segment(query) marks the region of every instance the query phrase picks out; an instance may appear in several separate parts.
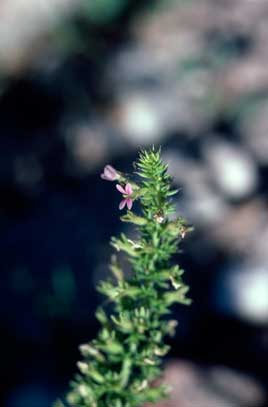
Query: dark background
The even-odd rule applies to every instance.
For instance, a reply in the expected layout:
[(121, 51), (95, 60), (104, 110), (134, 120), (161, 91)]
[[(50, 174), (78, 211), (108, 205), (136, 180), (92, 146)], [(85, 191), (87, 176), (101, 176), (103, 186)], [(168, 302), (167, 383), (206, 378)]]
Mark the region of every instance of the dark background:
[[(267, 0), (218, 0), (180, 1), (94, 0), (90, 1), (68, 0), (33, 1), (3, 0), (0, 5), (0, 231), (2, 282), (1, 287), (1, 404), (5, 407), (46, 407), (65, 391), (75, 371), (79, 344), (93, 338), (98, 327), (93, 313), (102, 299), (94, 290), (98, 280), (106, 277), (111, 251), (109, 237), (129, 228), (119, 222), (118, 206), (120, 197), (113, 184), (103, 182), (99, 176), (105, 164), (109, 163), (120, 170), (129, 172), (140, 148), (161, 145), (164, 160), (169, 163), (175, 186), (181, 189), (176, 201), (178, 214), (186, 217), (195, 227), (195, 232), (185, 240), (177, 261), (186, 269), (185, 280), (191, 287), (190, 296), (194, 301), (191, 307), (176, 307), (173, 314), (180, 322), (176, 337), (171, 340), (172, 348), (171, 357), (206, 378), (215, 369), (223, 369), (226, 380), (220, 389), (221, 405), (219, 399), (211, 405), (197, 398), (190, 404), (181, 403), (179, 407), (221, 407), (267, 406), (268, 320), (268, 7)], [(202, 392), (211, 392), (211, 380), (201, 385)]]

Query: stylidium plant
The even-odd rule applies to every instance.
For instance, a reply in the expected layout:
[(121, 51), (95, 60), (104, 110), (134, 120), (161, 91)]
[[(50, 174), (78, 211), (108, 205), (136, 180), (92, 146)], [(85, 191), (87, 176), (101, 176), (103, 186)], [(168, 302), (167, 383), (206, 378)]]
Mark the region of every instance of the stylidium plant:
[[(147, 402), (156, 402), (168, 395), (167, 385), (159, 384), (162, 370), (162, 359), (170, 349), (165, 343), (165, 336), (174, 334), (176, 321), (170, 319), (170, 307), (175, 303), (189, 304), (190, 300), (185, 297), (188, 288), (182, 281), (183, 270), (179, 266), (172, 263), (172, 256), (177, 253), (180, 242), (191, 229), (183, 218), (169, 219), (175, 212), (171, 197), (177, 192), (171, 188), (171, 178), (167, 171), (167, 166), (161, 160), (160, 151), (153, 149), (149, 151), (142, 151), (135, 166), (135, 182), (109, 165), (105, 167), (101, 177), (105, 180), (117, 182), (116, 187), (123, 196), (119, 209), (128, 208), (127, 212), (121, 217), (122, 221), (134, 224), (138, 233), (137, 241), (131, 240), (123, 233), (117, 238), (113, 237), (111, 243), (117, 252), (124, 252), (131, 267), (131, 276), (125, 276), (116, 255), (112, 256), (110, 268), (114, 277), (99, 284), (98, 290), (107, 297), (112, 306), (109, 312), (102, 308), (97, 309), (96, 316), (100, 324), (100, 329), (96, 339), (80, 346), (81, 359), (78, 363), (79, 372), (71, 384), (71, 389), (66, 398), (66, 402), (57, 402), (55, 406), (88, 407), (141, 407)], [(132, 207), (139, 213), (132, 211)]]

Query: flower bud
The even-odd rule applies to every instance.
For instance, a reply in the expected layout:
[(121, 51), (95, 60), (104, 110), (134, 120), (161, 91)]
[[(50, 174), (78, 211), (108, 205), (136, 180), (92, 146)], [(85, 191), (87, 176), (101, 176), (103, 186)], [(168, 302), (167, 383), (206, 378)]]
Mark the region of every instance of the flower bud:
[(120, 177), (119, 173), (110, 165), (106, 165), (104, 168), (102, 175), (101, 173), (101, 178), (108, 181), (114, 181), (119, 179)]

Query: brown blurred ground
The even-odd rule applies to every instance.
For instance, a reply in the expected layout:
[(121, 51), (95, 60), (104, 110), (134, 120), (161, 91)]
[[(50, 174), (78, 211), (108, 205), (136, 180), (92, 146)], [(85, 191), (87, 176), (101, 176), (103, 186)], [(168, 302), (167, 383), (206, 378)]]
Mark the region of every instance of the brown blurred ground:
[[(209, 367), (203, 367), (181, 361), (173, 361), (168, 364), (163, 381), (172, 387), (170, 399), (161, 403), (157, 404), (157, 407), (221, 407), (250, 406), (255, 407), (263, 405), (265, 398), (265, 392), (256, 382), (245, 375), (224, 367), (219, 366)], [(153, 405), (149, 404), (145, 407), (153, 407)]]

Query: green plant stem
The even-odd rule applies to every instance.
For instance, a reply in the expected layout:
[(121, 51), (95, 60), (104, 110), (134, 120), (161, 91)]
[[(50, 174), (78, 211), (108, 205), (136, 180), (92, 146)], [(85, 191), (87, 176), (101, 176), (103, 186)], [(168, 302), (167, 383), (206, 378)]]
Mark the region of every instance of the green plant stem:
[(152, 150), (148, 152), (142, 152), (137, 163), (137, 173), (141, 181), (135, 185), (135, 199), (140, 200), (142, 216), (129, 211), (122, 217), (122, 221), (134, 223), (139, 233), (139, 239), (135, 241), (130, 240), (123, 234), (118, 238), (112, 238), (111, 242), (117, 252), (125, 252), (132, 269), (132, 275), (126, 279), (115, 255), (112, 257), (111, 270), (116, 279), (101, 282), (98, 288), (113, 304), (113, 309), (109, 314), (101, 308), (97, 311), (96, 316), (102, 326), (96, 339), (80, 347), (83, 359), (78, 365), (80, 372), (72, 383), (72, 389), (67, 396), (67, 405), (74, 407), (138, 407), (147, 402), (156, 402), (168, 394), (167, 386), (156, 384), (155, 380), (160, 377), (162, 359), (170, 349), (164, 342), (166, 335), (174, 334), (175, 322), (168, 318), (171, 305), (176, 302), (186, 304), (191, 302), (184, 297), (189, 288), (183, 283), (181, 276), (183, 272), (178, 266), (171, 263), (171, 258), (178, 250), (179, 243), (189, 229), (184, 219), (169, 220), (170, 215), (175, 211), (170, 198), (177, 192), (171, 189), (171, 179), (167, 171), (167, 166), (162, 162), (159, 151)]

